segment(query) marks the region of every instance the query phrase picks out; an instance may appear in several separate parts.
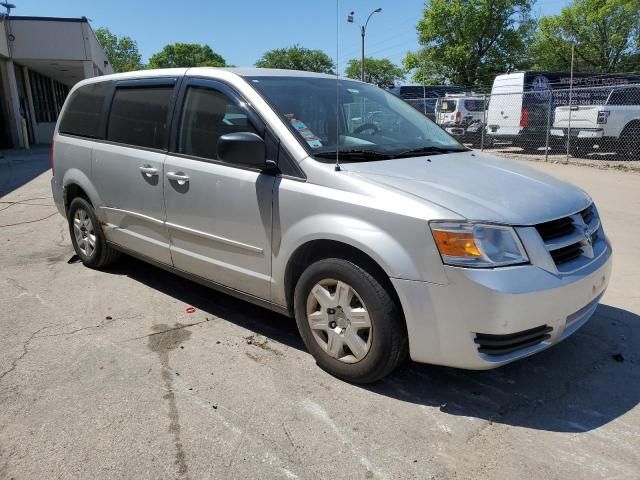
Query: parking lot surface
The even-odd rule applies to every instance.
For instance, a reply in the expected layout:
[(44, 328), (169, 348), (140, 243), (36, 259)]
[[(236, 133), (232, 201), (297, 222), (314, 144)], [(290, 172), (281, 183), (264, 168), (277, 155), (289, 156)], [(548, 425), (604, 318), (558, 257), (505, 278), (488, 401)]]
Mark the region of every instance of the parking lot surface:
[(0, 250), (0, 479), (63, 478), (268, 478), (507, 479), (520, 478), (569, 479), (637, 479), (640, 474), (640, 230), (640, 174), (537, 162), (530, 165), (579, 185), (593, 195), (614, 246), (614, 274), (596, 315), (576, 335), (536, 356), (493, 371), (473, 372), (411, 363), (376, 385), (361, 387), (339, 381), (320, 370), (305, 351), (292, 320), (210, 290), (127, 257), (106, 271), (93, 271), (74, 261), (67, 226), (52, 204), (49, 185), (48, 154), (42, 151), (0, 161)]

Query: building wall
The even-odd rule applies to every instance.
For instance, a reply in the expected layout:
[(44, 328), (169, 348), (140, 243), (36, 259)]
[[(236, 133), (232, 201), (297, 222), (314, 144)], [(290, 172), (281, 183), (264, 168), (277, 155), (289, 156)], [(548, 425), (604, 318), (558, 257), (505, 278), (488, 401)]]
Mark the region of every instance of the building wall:
[(21, 20), (11, 20), (11, 31), (15, 38), (13, 45), (13, 57), (17, 59), (52, 59), (83, 60), (87, 59), (87, 54), (83, 40), (83, 23), (62, 21), (57, 22)]
[[(61, 18), (11, 17), (0, 24), (0, 61), (4, 66), (0, 71), (0, 84), (7, 87), (0, 90), (0, 111), (6, 112), (0, 128), (10, 133), (11, 143), (15, 146), (25, 146), (27, 139), (32, 143), (50, 143), (58, 113), (64, 101), (64, 95), (75, 82), (92, 76), (113, 73), (111, 66), (86, 18), (65, 19)], [(22, 120), (27, 122), (27, 135), (23, 135)], [(9, 32), (13, 40), (6, 42)]]
[(89, 58), (93, 61), (98, 70), (100, 75), (102, 75), (114, 73), (113, 69), (108, 60), (93, 30), (88, 23), (84, 24), (86, 42), (87, 42)]

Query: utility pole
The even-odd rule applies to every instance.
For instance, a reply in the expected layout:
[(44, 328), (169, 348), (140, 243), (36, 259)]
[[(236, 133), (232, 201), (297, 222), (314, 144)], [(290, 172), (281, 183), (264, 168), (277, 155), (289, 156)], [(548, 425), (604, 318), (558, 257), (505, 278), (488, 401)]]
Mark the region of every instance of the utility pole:
[(361, 81), (365, 82), (365, 72), (364, 68), (365, 56), (365, 39), (366, 31), (365, 26), (361, 26)]
[[(361, 79), (364, 83), (365, 79), (365, 43), (366, 29), (370, 19), (376, 13), (382, 12), (382, 8), (377, 8), (369, 14), (364, 25), (360, 25), (361, 37)], [(352, 11), (347, 18), (348, 23), (354, 23), (355, 17), (355, 13), (356, 12)]]
[(567, 133), (566, 156), (566, 162), (568, 163), (569, 159), (571, 138), (571, 128), (572, 106), (573, 81), (574, 71), (574, 57), (575, 43), (572, 42), (571, 56), (570, 77), (569, 100), (569, 107), (568, 128)]

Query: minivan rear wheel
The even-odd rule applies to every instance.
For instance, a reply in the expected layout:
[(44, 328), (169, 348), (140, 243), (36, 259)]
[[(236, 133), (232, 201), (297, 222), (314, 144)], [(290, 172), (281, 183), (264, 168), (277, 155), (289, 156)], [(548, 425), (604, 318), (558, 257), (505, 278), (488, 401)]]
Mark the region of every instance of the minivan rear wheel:
[(393, 298), (380, 282), (370, 273), (353, 263), (343, 259), (323, 259), (312, 264), (302, 274), (296, 286), (294, 296), (294, 308), (297, 325), (306, 346), (320, 367), (336, 377), (355, 383), (371, 383), (389, 374), (407, 358), (408, 346), (406, 327), (401, 313)]
[(85, 266), (92, 268), (101, 268), (114, 262), (120, 256), (119, 252), (110, 247), (107, 243), (94, 210), (90, 203), (85, 199), (81, 197), (76, 197), (70, 204), (68, 212), (68, 217), (69, 229), (73, 247), (78, 257)]

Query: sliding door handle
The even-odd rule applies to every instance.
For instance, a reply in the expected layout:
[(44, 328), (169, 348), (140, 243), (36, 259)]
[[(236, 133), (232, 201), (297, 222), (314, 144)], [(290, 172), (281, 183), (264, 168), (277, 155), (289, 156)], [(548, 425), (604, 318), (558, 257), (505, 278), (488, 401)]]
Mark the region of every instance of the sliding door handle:
[(176, 181), (179, 185), (183, 185), (188, 182), (189, 182), (189, 176), (184, 174), (181, 172), (167, 172), (166, 177), (170, 180)]
[(158, 171), (156, 168), (152, 167), (149, 165), (139, 166), (139, 170), (143, 173), (148, 177), (156, 176), (158, 175)]

